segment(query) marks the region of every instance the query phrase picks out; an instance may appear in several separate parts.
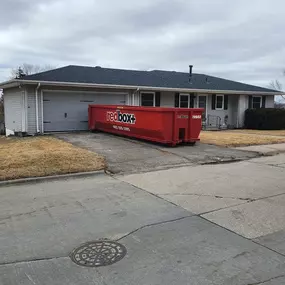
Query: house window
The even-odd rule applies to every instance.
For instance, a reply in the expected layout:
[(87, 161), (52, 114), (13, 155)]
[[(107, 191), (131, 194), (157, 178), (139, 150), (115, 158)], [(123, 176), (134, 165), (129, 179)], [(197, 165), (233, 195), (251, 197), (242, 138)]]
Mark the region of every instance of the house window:
[(189, 94), (180, 94), (179, 101), (179, 107), (182, 108), (189, 108)]
[(155, 105), (155, 93), (153, 92), (145, 92), (141, 93), (141, 106), (152, 107), (156, 106)]
[(252, 101), (252, 107), (253, 109), (257, 109), (261, 108), (262, 102), (261, 96), (253, 96)]
[(218, 110), (223, 110), (224, 108), (224, 95), (216, 95), (216, 104), (215, 109)]

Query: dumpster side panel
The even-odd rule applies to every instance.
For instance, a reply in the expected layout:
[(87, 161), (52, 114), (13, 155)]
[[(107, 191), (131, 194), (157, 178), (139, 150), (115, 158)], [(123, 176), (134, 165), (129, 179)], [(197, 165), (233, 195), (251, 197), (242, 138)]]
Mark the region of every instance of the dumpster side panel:
[(192, 142), (199, 141), (200, 139), (200, 134), (202, 127), (202, 117), (203, 109), (192, 109), (189, 113), (189, 125), (190, 131), (188, 136), (187, 139), (188, 142)]
[(189, 143), (193, 143), (200, 140), (199, 136), (202, 126), (202, 117), (203, 109), (197, 108), (188, 109), (184, 108), (186, 109), (176, 109), (174, 128), (174, 137), (173, 141), (177, 144), (182, 142)]
[(95, 129), (117, 134), (149, 140), (165, 143), (171, 143), (172, 139), (172, 111), (166, 111), (160, 112), (154, 109), (158, 109), (156, 108), (128, 107), (122, 106), (102, 106), (90, 105), (89, 124), (90, 130), (95, 130)]
[(195, 109), (165, 108), (143, 107), (130, 106), (102, 105), (89, 105), (89, 130), (98, 130), (152, 141), (174, 145), (183, 142), (194, 142), (198, 140), (201, 129), (202, 121), (202, 113), (203, 109)]

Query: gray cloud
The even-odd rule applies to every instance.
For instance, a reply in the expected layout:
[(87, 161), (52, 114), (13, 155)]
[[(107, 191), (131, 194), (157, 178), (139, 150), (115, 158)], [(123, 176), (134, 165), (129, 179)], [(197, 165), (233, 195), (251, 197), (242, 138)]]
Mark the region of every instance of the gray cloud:
[[(1, 8), (0, 27), (0, 31), (1, 29), (5, 30), (9, 28), (13, 28), (17, 26), (22, 26), (29, 21), (30, 15), (37, 12), (40, 7), (41, 7), (42, 3), (47, 2), (43, 0), (34, 1), (36, 0), (3, 0), (5, 1), (1, 1)], [(52, 2), (53, 0), (49, 1)]]
[(195, 72), (204, 73), (260, 85), (266, 86), (271, 79), (282, 79), (282, 70), (285, 66), (285, 39), (282, 35), (285, 22), (284, 13), (285, 3), (281, 0), (274, 0), (274, 6), (270, 0), (235, 1), (221, 0), (202, 0), (198, 1), (180, 0), (147, 0), (143, 1), (89, 0), (81, 1), (69, 0), (1, 0), (0, 35), (0, 81), (8, 78), (10, 69), (24, 62), (36, 64), (49, 64), (59, 66), (70, 64), (95, 65), (110, 67), (145, 69), (159, 69), (187, 71), (189, 63), (194, 64)]

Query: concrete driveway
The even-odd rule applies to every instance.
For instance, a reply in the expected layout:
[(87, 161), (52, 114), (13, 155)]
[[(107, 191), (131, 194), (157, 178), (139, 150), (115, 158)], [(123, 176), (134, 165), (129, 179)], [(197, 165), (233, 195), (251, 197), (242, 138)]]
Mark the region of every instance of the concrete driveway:
[[(270, 285), (285, 284), (285, 256), (266, 245), (243, 237), (183, 208), (127, 183), (105, 175), (101, 175), (93, 178), (61, 180), (51, 182), (0, 187), (0, 285), (49, 285), (53, 284), (68, 285), (82, 284), (115, 285), (175, 284), (214, 285), (228, 284), (235, 285), (261, 284)], [(83, 243), (105, 238), (117, 241), (127, 247), (127, 255), (117, 263), (105, 267), (89, 268), (76, 265), (69, 257), (71, 251)]]
[(56, 137), (62, 139), (75, 145), (101, 154), (106, 157), (109, 171), (116, 174), (121, 173), (136, 173), (171, 168), (181, 166), (206, 164), (237, 161), (244, 160), (258, 156), (257, 153), (214, 146), (215, 145), (198, 144), (194, 146), (178, 146), (173, 148), (151, 143), (121, 137), (109, 134), (101, 133), (95, 133), (77, 133), (57, 134)]

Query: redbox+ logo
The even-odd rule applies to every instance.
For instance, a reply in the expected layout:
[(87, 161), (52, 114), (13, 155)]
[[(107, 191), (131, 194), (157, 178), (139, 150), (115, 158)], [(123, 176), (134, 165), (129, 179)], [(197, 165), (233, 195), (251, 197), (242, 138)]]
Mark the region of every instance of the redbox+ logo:
[(124, 123), (129, 124), (135, 124), (136, 120), (136, 118), (134, 114), (123, 113), (122, 114), (120, 110), (115, 111), (117, 112), (108, 112), (106, 113), (106, 117), (107, 121), (116, 122)]

